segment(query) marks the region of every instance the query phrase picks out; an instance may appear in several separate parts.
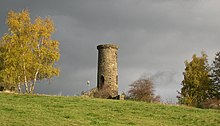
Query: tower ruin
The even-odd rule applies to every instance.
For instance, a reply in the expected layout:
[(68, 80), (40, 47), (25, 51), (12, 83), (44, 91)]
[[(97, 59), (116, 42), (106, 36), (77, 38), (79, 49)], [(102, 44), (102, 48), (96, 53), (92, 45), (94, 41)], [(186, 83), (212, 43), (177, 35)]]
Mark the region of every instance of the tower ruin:
[(102, 89), (103, 87), (107, 87), (111, 90), (107, 90), (111, 97), (114, 97), (118, 95), (118, 75), (117, 60), (117, 56), (118, 46), (114, 44), (102, 44), (104, 45), (99, 45), (97, 46), (98, 52), (98, 62), (97, 79), (97, 86), (98, 90)]

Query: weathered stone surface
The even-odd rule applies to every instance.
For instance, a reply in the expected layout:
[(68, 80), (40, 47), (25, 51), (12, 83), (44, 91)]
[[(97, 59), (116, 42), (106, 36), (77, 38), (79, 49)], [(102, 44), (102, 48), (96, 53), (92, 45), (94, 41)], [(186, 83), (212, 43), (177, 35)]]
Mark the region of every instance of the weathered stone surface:
[(102, 44), (104, 45), (99, 45), (97, 46), (98, 52), (98, 63), (97, 80), (97, 87), (98, 89), (102, 89), (102, 87), (108, 87), (111, 89), (106, 91), (109, 91), (109, 94), (111, 94), (111, 97), (114, 97), (118, 95), (118, 76), (117, 59), (117, 54), (118, 46), (114, 44)]

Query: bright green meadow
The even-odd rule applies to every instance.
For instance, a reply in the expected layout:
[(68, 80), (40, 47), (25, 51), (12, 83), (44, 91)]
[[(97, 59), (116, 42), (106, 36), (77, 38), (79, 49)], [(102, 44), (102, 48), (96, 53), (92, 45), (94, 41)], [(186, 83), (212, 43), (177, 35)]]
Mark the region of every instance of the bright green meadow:
[(100, 99), (77, 97), (52, 96), (32, 95), (26, 95), (10, 94), (0, 93), (0, 126), (24, 126), (22, 125), (31, 126), (74, 126), (89, 126), (93, 125), (106, 126), (127, 126), (131, 125), (144, 126), (220, 126), (220, 110), (202, 109), (183, 106), (166, 105), (132, 101), (122, 101), (116, 100)]

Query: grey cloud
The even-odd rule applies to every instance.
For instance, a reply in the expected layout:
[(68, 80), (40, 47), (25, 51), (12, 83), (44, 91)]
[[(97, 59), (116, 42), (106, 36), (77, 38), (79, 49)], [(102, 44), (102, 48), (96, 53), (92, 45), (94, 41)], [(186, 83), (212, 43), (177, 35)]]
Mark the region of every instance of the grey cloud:
[(202, 49), (205, 49), (211, 61), (217, 51), (219, 51), (220, 31), (220, 0), (214, 0), (210, 1), (204, 0), (129, 0), (114, 0), (110, 1), (92, 0), (82, 0), (78, 1), (66, 0), (61, 1), (57, 0), (24, 0), (14, 1), (2, 0), (0, 6), (0, 35), (8, 31), (5, 22), (6, 12), (12, 9), (18, 11), (24, 8), (29, 8), (32, 18), (39, 16), (43, 17), (50, 15), (56, 24), (57, 31), (53, 37), (60, 41), (61, 58), (59, 63), (61, 70), (60, 77), (55, 78), (52, 84), (48, 85), (43, 83), (38, 85), (36, 92), (54, 94), (61, 93), (71, 95), (78, 94), (83, 90), (88, 89), (84, 83), (89, 79), (92, 83), (94, 88), (96, 81), (97, 53), (96, 46), (103, 43), (115, 43), (119, 45), (119, 49), (118, 53), (119, 59), (119, 91), (127, 91), (131, 83), (137, 79), (144, 73), (148, 73), (154, 76), (156, 84), (156, 93), (163, 96), (164, 99), (169, 98), (175, 99), (176, 90), (181, 88), (182, 74), (184, 67), (184, 62), (187, 58), (189, 61), (193, 53), (199, 54)]
[(158, 72), (151, 76), (151, 77), (155, 82), (155, 84), (161, 83), (165, 83), (164, 84), (163, 86), (167, 87), (169, 85), (175, 82), (176, 82), (177, 77), (176, 76), (178, 73), (174, 71), (158, 71)]

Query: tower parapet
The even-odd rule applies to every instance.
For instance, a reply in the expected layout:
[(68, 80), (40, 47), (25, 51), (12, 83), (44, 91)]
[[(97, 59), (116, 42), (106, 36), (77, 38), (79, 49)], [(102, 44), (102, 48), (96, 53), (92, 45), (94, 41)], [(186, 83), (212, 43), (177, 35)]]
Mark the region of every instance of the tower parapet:
[(118, 50), (119, 46), (118, 48), (118, 45), (114, 44), (101, 44), (103, 45), (98, 45), (97, 48), (98, 50), (103, 49), (109, 48), (110, 49), (114, 49)]

